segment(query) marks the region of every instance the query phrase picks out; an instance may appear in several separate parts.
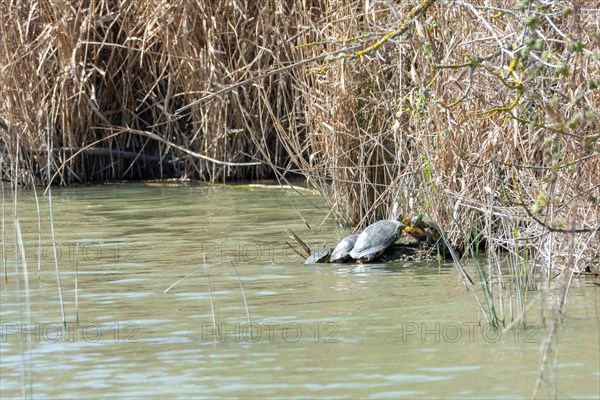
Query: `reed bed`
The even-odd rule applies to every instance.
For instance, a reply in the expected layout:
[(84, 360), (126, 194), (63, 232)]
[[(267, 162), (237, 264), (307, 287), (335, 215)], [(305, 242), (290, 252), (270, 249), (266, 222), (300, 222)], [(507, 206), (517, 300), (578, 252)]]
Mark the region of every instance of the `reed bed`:
[[(556, 328), (565, 309), (569, 287), (574, 274), (598, 272), (600, 248), (600, 145), (600, 92), (598, 88), (600, 70), (599, 10), (577, 2), (443, 2), (427, 1), (410, 3), (371, 2), (368, 10), (357, 4), (331, 8), (316, 40), (321, 45), (302, 47), (304, 58), (359, 43), (360, 50), (351, 50), (327, 64), (307, 68), (304, 94), (307, 99), (307, 160), (302, 168), (326, 198), (342, 225), (359, 226), (394, 213), (425, 214), (442, 226), (448, 243), (472, 256), (485, 251), (487, 262), (474, 259), (479, 285), (471, 289), (489, 324), (504, 329), (526, 326), (533, 288), (556, 289), (557, 296), (543, 296), (545, 333), (537, 391), (547, 375), (556, 339)], [(509, 265), (511, 279), (504, 277), (501, 265)], [(455, 265), (463, 262), (455, 256)]]
[[(172, 176), (213, 180), (265, 177), (272, 174), (271, 166), (263, 162), (266, 156), (275, 165), (285, 165), (288, 156), (276, 139), (272, 126), (275, 120), (284, 126), (298, 126), (293, 88), (289, 74), (272, 75), (195, 107), (183, 109), (194, 101), (227, 86), (284, 65), (293, 59), (293, 50), (285, 41), (295, 33), (292, 12), (273, 2), (187, 1), (56, 1), (9, 1), (1, 4), (3, 53), (0, 57), (2, 152), (10, 162), (3, 164), (5, 178), (30, 183), (28, 178), (16, 176), (16, 164), (23, 163), (22, 174), (32, 174), (37, 183), (67, 183), (117, 179), (147, 179)], [(49, 157), (52, 168), (51, 178), (43, 173)]]
[[(1, 3), (0, 104), (2, 178), (24, 185), (167, 177), (218, 180), (302, 176), (321, 193), (341, 226), (360, 229), (372, 221), (398, 214), (426, 214), (442, 228), (446, 243), (470, 256), (485, 251), (488, 261), (477, 263), (480, 286), (472, 289), (490, 321), (506, 327), (524, 320), (530, 288), (559, 288), (559, 297), (549, 297), (547, 310), (555, 324), (564, 307), (573, 275), (598, 272), (600, 248), (600, 115), (600, 35), (600, 9), (588, 2), (540, 1), (351, 1), (256, 1), (244, 0), (188, 1), (6, 1)], [(499, 260), (506, 255), (513, 280), (503, 280)], [(516, 310), (504, 306), (505, 299), (516, 299)]]
[(562, 271), (569, 262), (576, 271), (588, 270), (598, 249), (599, 152), (598, 147), (598, 9), (568, 3), (510, 2), (491, 7), (487, 1), (426, 2), (396, 4), (389, 2), (276, 2), (226, 1), (204, 2), (114, 2), (101, 0), (86, 2), (1, 2), (2, 27), (0, 127), (3, 178), (23, 185), (178, 176), (212, 180), (302, 175), (321, 192), (342, 226), (359, 228), (395, 213), (425, 213), (442, 226), (451, 245), (465, 249), (509, 250), (518, 255), (532, 247), (548, 266)]
[[(520, 10), (515, 3), (499, 8), (461, 2), (449, 5), (432, 2), (429, 11), (413, 21), (411, 31), (388, 41), (375, 52), (361, 57), (352, 56), (306, 72), (313, 79), (306, 84), (309, 164), (304, 166), (317, 181), (340, 220), (351, 226), (389, 215), (394, 202), (405, 213), (425, 212), (445, 226), (452, 243), (469, 241), (506, 249), (514, 239), (535, 240), (547, 233), (594, 235), (598, 219), (598, 120), (597, 59), (598, 37), (593, 35), (599, 10), (580, 10), (570, 15), (562, 3), (541, 11), (532, 4)], [(396, 28), (411, 9), (381, 2), (368, 11), (352, 8), (335, 10), (335, 18), (321, 30), (323, 43), (329, 38), (354, 38), (361, 32), (369, 32), (361, 38), (365, 48)], [(566, 40), (563, 32), (579, 31), (579, 37)], [(324, 51), (335, 50), (340, 44), (331, 42)], [(491, 231), (503, 235), (485, 235)]]
[[(551, 252), (578, 255), (575, 263), (581, 271), (591, 265), (583, 255), (598, 254), (599, 149), (598, 144), (598, 62), (597, 9), (568, 9), (562, 2), (543, 8), (535, 2), (507, 3), (501, 8), (463, 2), (449, 4), (431, 3), (427, 11), (412, 21), (410, 30), (387, 41), (375, 51), (361, 56), (356, 50), (340, 60), (307, 70), (306, 96), (308, 133), (306, 139), (309, 162), (302, 167), (325, 195), (340, 221), (348, 225), (361, 225), (390, 214), (395, 203), (400, 213), (426, 213), (443, 225), (451, 243), (468, 248), (475, 244), (493, 253), (500, 249), (514, 251), (532, 246), (541, 251), (537, 254), (549, 261)], [(321, 30), (323, 43), (329, 38), (356, 38), (359, 33), (363, 50), (396, 29), (412, 8), (374, 2), (371, 10), (336, 8), (330, 22)], [(303, 48), (304, 52), (332, 51), (341, 45), (331, 40), (324, 49)]]

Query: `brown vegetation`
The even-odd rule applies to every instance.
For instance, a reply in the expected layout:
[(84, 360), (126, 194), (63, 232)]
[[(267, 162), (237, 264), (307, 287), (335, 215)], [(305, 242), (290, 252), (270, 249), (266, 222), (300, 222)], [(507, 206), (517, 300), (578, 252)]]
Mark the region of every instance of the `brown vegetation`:
[[(538, 265), (544, 267), (544, 285), (550, 286), (558, 272), (561, 290), (556, 309), (562, 309), (573, 274), (597, 269), (600, 246), (600, 118), (599, 9), (580, 1), (439, 2), (432, 0), (409, 2), (216, 0), (212, 1), (4, 1), (0, 4), (0, 150), (2, 179), (23, 185), (174, 176), (216, 180), (302, 175), (321, 192), (342, 226), (360, 226), (392, 214), (426, 214), (443, 228), (447, 242), (469, 250), (485, 247), (490, 260), (498, 260), (499, 249), (509, 250), (520, 314), (526, 311), (525, 292)], [(493, 265), (478, 270), (490, 320), (504, 319), (494, 311), (493, 277), (501, 271)]]
[[(2, 52), (0, 56), (2, 95), (0, 114), (8, 130), (2, 133), (3, 154), (13, 162), (3, 165), (5, 177), (16, 179), (16, 159), (25, 163), (21, 166), (39, 183), (49, 182), (44, 174), (48, 147), (53, 149), (53, 182), (65, 183), (108, 179), (165, 177), (175, 175), (214, 180), (261, 177), (272, 172), (265, 158), (278, 165), (285, 165), (286, 152), (277, 141), (272, 127), (275, 122), (284, 126), (299, 126), (299, 108), (295, 102), (290, 74), (282, 73), (254, 82), (185, 111), (180, 110), (192, 101), (222, 88), (290, 62), (295, 51), (285, 42), (297, 31), (290, 10), (278, 10), (273, 2), (248, 2), (244, 4), (228, 1), (190, 2), (141, 1), (121, 2), (100, 0), (74, 2), (2, 1)], [(123, 157), (124, 152), (141, 154), (136, 160)], [(85, 153), (84, 148), (111, 150)], [(21, 176), (22, 183), (30, 183), (29, 179)]]
[[(539, 249), (552, 252), (559, 234), (569, 253), (583, 259), (587, 248), (597, 248), (599, 182), (598, 127), (598, 10), (572, 3), (541, 4), (530, 0), (491, 7), (472, 2), (441, 3), (430, 0), (414, 5), (385, 2), (358, 3), (218, 1), (214, 2), (97, 2), (2, 2), (2, 51), (0, 59), (3, 177), (25, 184), (177, 176), (216, 180), (301, 173), (321, 191), (342, 225), (362, 225), (394, 213), (427, 213), (444, 227), (452, 244), (487, 244), (489, 249), (516, 247), (520, 242), (534, 241)], [(46, 174), (48, 154), (52, 155), (51, 179)]]

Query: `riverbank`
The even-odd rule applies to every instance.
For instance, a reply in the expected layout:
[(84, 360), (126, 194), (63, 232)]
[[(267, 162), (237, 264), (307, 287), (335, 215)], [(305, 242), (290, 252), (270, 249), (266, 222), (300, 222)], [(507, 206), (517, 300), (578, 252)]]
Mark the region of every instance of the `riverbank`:
[[(291, 177), (302, 177), (311, 189), (318, 191), (340, 228), (359, 230), (374, 221), (397, 215), (424, 215), (439, 224), (449, 248), (459, 248), (474, 261), (482, 253), (490, 263), (478, 263), (479, 307), (493, 325), (513, 324), (498, 317), (498, 287), (506, 284), (497, 259), (508, 252), (513, 273), (509, 287), (517, 309), (525, 315), (530, 284), (540, 270), (544, 289), (557, 291), (547, 299), (548, 330), (545, 342), (549, 349), (574, 276), (600, 264), (600, 206), (599, 64), (597, 28), (598, 9), (574, 4), (510, 1), (497, 8), (482, 0), (467, 3), (428, 1), (405, 3), (343, 1), (339, 3), (220, 1), (188, 3), (130, 1), (124, 4), (101, 0), (93, 2), (2, 2), (0, 10), (4, 26), (0, 40), (6, 51), (0, 52), (0, 172), (12, 189), (2, 194), (6, 200), (22, 187), (70, 185), (81, 182), (170, 178), (217, 182), (269, 178), (286, 185)], [(453, 257), (458, 268), (466, 257)]]

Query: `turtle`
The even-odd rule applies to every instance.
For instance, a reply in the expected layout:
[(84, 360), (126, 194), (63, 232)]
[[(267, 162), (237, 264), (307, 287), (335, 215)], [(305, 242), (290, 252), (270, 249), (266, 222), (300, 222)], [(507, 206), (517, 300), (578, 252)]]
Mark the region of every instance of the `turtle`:
[(367, 262), (376, 258), (397, 240), (405, 227), (400, 221), (403, 219), (399, 216), (392, 220), (380, 220), (370, 225), (361, 233), (357, 239), (353, 249), (350, 253), (350, 257), (361, 262)]
[(339, 242), (333, 250), (330, 257), (329, 262), (333, 263), (338, 262), (343, 262), (350, 258), (350, 253), (354, 246), (356, 241), (359, 236), (358, 234), (352, 234), (347, 236)]
[(438, 241), (441, 235), (438, 227), (430, 219), (426, 218), (421, 215), (417, 215), (409, 220), (407, 224), (408, 217), (403, 220), (403, 223), (406, 225), (405, 232), (409, 234), (416, 239), (420, 241), (425, 241), (429, 244), (432, 244)]
[(326, 249), (322, 249), (317, 251), (312, 254), (305, 260), (304, 264), (314, 264), (323, 262), (327, 262), (327, 259), (330, 254), (330, 250)]
[(408, 216), (404, 218), (403, 218), (401, 222), (407, 227), (411, 226), (411, 220), (414, 219), (409, 216)]

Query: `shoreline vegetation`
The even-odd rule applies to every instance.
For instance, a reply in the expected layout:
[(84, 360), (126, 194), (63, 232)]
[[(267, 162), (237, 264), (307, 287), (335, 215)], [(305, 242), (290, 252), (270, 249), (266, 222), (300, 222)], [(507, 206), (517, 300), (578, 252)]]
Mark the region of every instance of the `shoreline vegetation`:
[[(360, 2), (214, 0), (202, 2), (106, 1), (39, 2), (6, 0), (1, 3), (0, 68), (0, 174), (14, 188), (119, 180), (178, 178), (223, 182), (274, 178), (282, 184), (300, 176), (321, 195), (342, 228), (362, 229), (371, 222), (398, 214), (427, 216), (439, 225), (445, 242), (471, 256), (484, 253), (488, 262), (478, 261), (476, 285), (463, 282), (474, 296), (489, 323), (503, 329), (524, 323), (533, 288), (542, 289), (547, 334), (541, 357), (544, 366), (553, 364), (552, 348), (571, 282), (576, 274), (597, 273), (600, 262), (600, 9), (588, 2), (523, 0), (493, 3), (481, 0), (457, 1)], [(503, 277), (498, 260), (507, 256), (513, 278)], [(546, 380), (543, 366), (535, 389)], [(454, 254), (453, 261), (462, 269), (461, 258)], [(545, 294), (556, 288), (558, 296)]]

